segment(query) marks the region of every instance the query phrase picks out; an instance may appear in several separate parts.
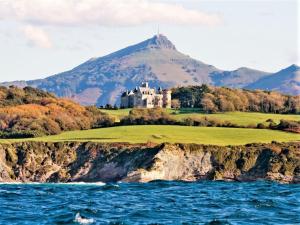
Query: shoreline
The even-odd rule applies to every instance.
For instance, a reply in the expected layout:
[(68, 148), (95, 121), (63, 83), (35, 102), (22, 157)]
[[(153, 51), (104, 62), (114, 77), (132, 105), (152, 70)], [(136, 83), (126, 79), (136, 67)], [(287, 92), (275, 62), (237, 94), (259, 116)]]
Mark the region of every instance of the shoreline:
[(99, 143), (87, 142), (83, 143), (73, 142), (58, 143), (44, 142), (21, 142), (23, 143), (0, 144), (0, 182), (25, 182), (57, 183), (80, 182), (101, 182), (105, 183), (124, 182), (148, 182), (157, 180), (178, 181), (191, 181), (214, 180), (243, 182), (261, 180), (268, 180), (283, 183), (300, 183), (300, 142), (288, 143), (251, 144), (236, 146), (223, 146), (192, 144), (173, 144), (167, 143), (159, 144)]

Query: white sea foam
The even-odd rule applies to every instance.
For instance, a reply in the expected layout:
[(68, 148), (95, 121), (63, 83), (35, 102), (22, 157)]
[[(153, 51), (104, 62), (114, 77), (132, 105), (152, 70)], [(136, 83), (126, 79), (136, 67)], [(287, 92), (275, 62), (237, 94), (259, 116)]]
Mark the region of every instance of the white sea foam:
[(107, 184), (103, 182), (69, 182), (67, 183), (62, 183), (60, 184), (65, 184), (69, 185), (67, 184), (72, 185), (91, 185), (104, 186)]
[(25, 184), (21, 182), (0, 182), (0, 185), (3, 185), (8, 184), (6, 185), (13, 184)]
[(33, 182), (0, 182), (0, 185), (50, 185), (48, 184), (57, 185), (92, 185), (103, 186), (107, 184), (103, 182), (76, 182), (60, 183), (49, 183)]
[(24, 182), (16, 181), (14, 182), (0, 182), (0, 185), (22, 185), (31, 184), (29, 185), (36, 184), (34, 185), (38, 184), (42, 184), (44, 183), (34, 182)]
[(78, 222), (77, 223), (85, 225), (88, 224), (94, 223), (94, 219), (90, 219), (81, 217), (80, 213), (77, 213), (75, 217), (74, 222)]

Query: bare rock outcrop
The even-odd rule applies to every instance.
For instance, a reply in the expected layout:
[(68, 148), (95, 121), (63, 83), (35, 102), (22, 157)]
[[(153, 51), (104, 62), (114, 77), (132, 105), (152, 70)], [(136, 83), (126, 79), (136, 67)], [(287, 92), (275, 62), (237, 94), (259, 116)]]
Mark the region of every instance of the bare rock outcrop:
[(226, 146), (228, 147), (189, 144), (162, 144), (158, 145), (115, 143), (83, 143), (73, 142), (55, 143), (33, 142), (24, 142), (11, 144), (0, 144), (0, 182), (75, 182), (79, 181), (90, 182), (115, 182), (119, 181), (130, 182), (148, 182), (154, 180), (178, 180), (187, 181), (210, 180), (243, 181), (252, 181), (261, 179), (270, 180), (286, 183), (300, 183), (300, 143), (251, 144), (243, 146)]

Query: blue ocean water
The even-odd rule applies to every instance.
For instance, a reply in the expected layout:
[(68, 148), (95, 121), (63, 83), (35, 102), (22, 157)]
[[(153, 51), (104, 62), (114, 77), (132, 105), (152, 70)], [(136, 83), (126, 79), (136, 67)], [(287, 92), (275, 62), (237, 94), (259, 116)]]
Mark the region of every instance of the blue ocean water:
[(158, 181), (143, 184), (139, 183), (95, 184), (0, 184), (0, 224), (109, 224), (113, 225), (130, 224), (209, 224), (213, 225), (226, 224), (300, 224), (300, 185), (290, 185), (267, 182), (240, 183), (234, 182), (174, 182)]

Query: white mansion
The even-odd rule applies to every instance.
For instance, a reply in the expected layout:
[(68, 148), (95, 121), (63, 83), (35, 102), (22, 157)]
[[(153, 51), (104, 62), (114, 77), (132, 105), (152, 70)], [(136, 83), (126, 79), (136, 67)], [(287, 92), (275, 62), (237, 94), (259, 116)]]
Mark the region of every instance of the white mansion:
[(157, 91), (154, 89), (149, 87), (148, 82), (143, 82), (141, 86), (129, 91), (124, 92), (121, 96), (121, 103), (120, 107), (123, 108), (153, 108), (157, 107), (164, 108), (171, 108), (171, 91), (166, 89), (158, 88)]

